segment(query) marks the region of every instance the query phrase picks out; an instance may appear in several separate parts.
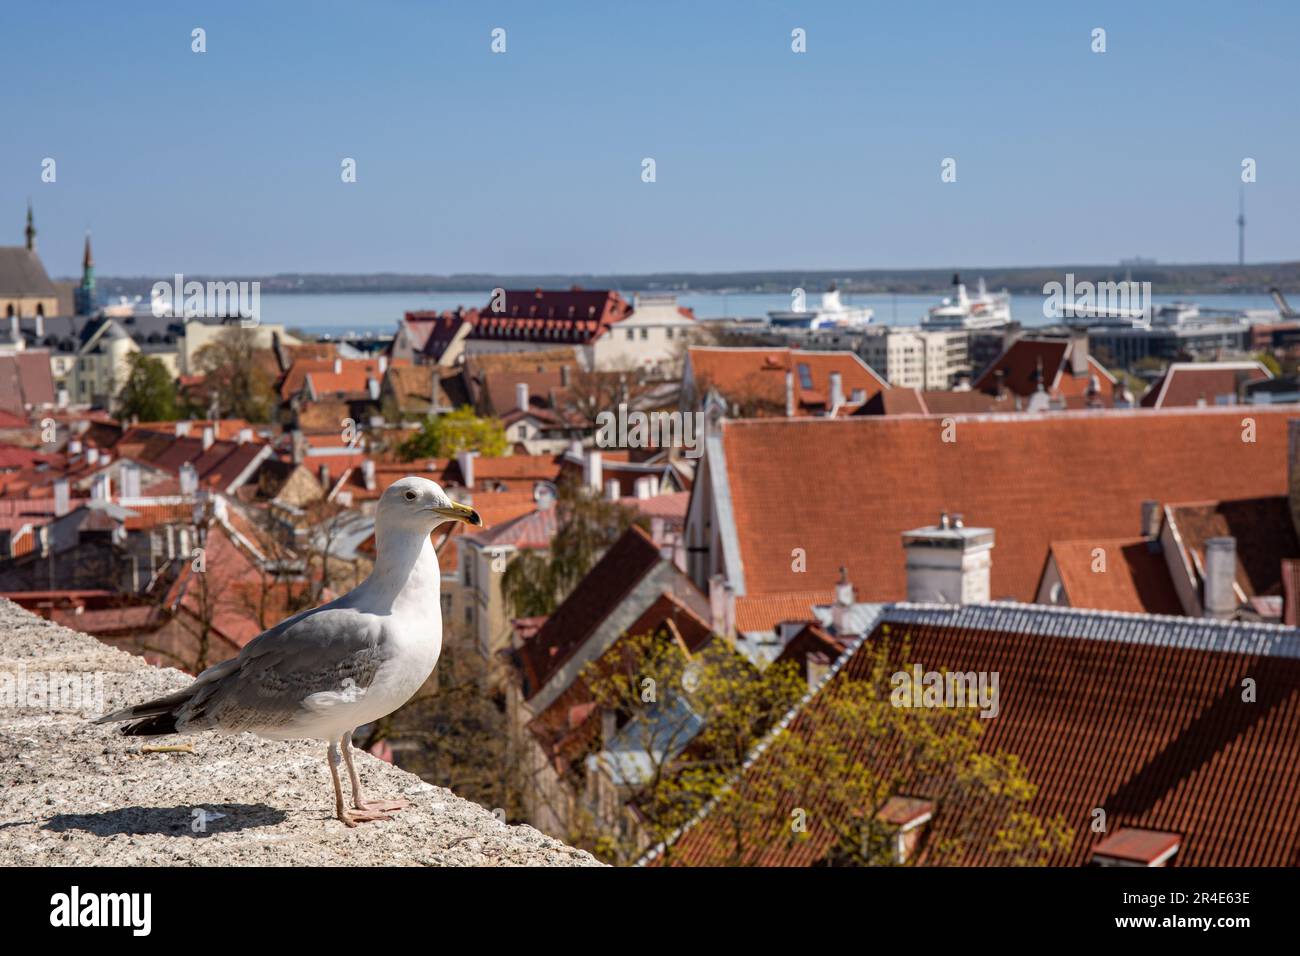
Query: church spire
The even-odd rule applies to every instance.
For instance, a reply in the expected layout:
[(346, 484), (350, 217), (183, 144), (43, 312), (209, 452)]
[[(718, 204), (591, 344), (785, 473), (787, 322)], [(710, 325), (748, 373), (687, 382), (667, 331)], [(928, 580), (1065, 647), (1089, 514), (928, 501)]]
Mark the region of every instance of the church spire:
[(90, 231), (87, 230), (84, 247), (83, 262), (83, 278), (88, 270), (93, 271), (94, 263), (91, 248), (91, 242)]
[(26, 248), (30, 251), (35, 251), (36, 247), (36, 230), (34, 226), (32, 205), (29, 197), (28, 204), (25, 234), (26, 240)]

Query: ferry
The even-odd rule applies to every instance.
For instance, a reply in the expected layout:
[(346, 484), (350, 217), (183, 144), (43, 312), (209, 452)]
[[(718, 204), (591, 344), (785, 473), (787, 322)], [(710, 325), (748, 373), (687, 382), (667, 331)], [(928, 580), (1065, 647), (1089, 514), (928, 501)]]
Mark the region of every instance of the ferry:
[(774, 328), (793, 329), (824, 330), (840, 329), (849, 330), (862, 328), (870, 324), (874, 316), (874, 310), (868, 307), (847, 306), (841, 301), (839, 290), (832, 285), (830, 289), (822, 293), (820, 307), (812, 310), (804, 308), (768, 312), (769, 324)]
[(1010, 296), (1007, 290), (997, 294), (988, 294), (983, 277), (979, 279), (977, 292), (973, 297), (969, 295), (958, 274), (954, 274), (953, 281), (956, 291), (954, 297), (945, 297), (939, 305), (932, 307), (922, 321), (922, 327), (928, 330), (953, 329), (980, 330), (1003, 328), (1011, 322)]

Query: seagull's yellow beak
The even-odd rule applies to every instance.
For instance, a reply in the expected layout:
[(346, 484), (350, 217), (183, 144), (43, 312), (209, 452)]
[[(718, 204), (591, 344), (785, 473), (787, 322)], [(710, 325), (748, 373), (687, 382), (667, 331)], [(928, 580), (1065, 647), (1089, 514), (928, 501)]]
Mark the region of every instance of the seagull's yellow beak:
[(471, 507), (453, 501), (449, 506), (431, 509), (434, 513), (447, 520), (461, 521), (473, 526), (482, 527), (483, 523), (479, 513)]

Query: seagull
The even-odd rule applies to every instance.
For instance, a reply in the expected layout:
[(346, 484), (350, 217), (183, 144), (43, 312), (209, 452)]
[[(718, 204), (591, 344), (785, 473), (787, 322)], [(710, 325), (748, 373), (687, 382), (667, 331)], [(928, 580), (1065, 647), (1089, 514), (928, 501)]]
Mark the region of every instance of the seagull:
[[(251, 732), (269, 739), (312, 739), (328, 742), (327, 760), (333, 784), (336, 817), (350, 828), (361, 822), (393, 819), (387, 814), (410, 805), (405, 801), (364, 801), (351, 753), (353, 730), (392, 713), (410, 699), (434, 670), (441, 648), (440, 572), (430, 533), (443, 522), (458, 521), (481, 527), (483, 521), (474, 509), (451, 500), (438, 483), (410, 475), (392, 484), (378, 501), (375, 530), (376, 560), (371, 574), (353, 590), (335, 600), (286, 619), (249, 642), (236, 657), (205, 669), (188, 687), (173, 694), (101, 716), (95, 724), (134, 721), (121, 729), (127, 736), (152, 736), (210, 730), (221, 733)], [(338, 767), (340, 748), (349, 774), (354, 806), (345, 809)]]

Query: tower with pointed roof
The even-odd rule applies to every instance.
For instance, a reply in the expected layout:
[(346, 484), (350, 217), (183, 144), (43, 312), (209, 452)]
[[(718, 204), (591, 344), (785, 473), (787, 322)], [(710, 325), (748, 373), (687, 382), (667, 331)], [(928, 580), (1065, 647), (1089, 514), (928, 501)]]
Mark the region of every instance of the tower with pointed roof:
[(29, 198), (27, 208), (27, 214), (25, 234), (27, 250), (35, 252), (36, 248), (36, 231), (34, 225), (32, 204)]
[(93, 314), (97, 306), (94, 272), (94, 265), (89, 230), (85, 239), (83, 259), (83, 269), (81, 282), (75, 291), (75, 310), (78, 315), (89, 315)]

